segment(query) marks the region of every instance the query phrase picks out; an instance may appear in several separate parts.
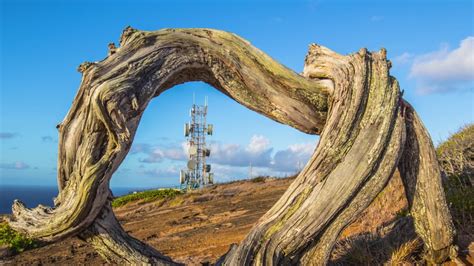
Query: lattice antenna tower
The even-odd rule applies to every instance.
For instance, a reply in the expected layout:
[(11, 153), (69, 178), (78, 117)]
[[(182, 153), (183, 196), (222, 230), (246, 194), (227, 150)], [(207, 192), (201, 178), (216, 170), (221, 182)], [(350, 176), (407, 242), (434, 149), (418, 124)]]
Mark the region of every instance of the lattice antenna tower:
[(206, 159), (210, 156), (210, 150), (206, 144), (206, 136), (213, 134), (213, 124), (207, 124), (206, 118), (208, 109), (207, 97), (205, 97), (205, 105), (195, 105), (194, 96), (193, 94), (193, 104), (190, 110), (190, 121), (184, 125), (184, 134), (187, 139), (188, 151), (188, 157), (187, 168), (180, 171), (180, 179), (181, 189), (192, 190), (212, 184), (214, 183), (213, 173), (211, 173), (211, 165), (206, 163)]

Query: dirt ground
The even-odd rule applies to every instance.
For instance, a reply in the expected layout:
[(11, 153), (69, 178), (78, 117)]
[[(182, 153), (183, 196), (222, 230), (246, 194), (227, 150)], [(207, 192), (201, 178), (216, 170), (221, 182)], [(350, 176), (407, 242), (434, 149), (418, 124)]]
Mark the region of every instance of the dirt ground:
[[(263, 182), (241, 181), (225, 184), (217, 185), (194, 192), (181, 195), (169, 201), (141, 202), (134, 202), (115, 209), (116, 215), (127, 232), (137, 238), (151, 245), (176, 261), (191, 265), (199, 265), (203, 262), (213, 262), (227, 251), (230, 244), (240, 242), (263, 214), (274, 204), (287, 188), (293, 179), (267, 179)], [(73, 264), (101, 265), (106, 263), (88, 244), (76, 238), (71, 238), (55, 244), (27, 251), (12, 257), (0, 259), (0, 264), (25, 265)], [(373, 233), (384, 225), (388, 225), (406, 205), (403, 188), (399, 176), (395, 175), (387, 187), (361, 216), (342, 233), (340, 241), (365, 233)], [(344, 254), (343, 249), (336, 249), (331, 259), (337, 262)]]

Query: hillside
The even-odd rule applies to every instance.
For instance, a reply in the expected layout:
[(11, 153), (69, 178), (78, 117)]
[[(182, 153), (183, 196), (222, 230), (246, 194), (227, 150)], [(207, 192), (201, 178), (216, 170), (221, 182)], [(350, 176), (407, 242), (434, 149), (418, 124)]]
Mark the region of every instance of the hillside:
[[(203, 262), (212, 262), (227, 251), (230, 244), (237, 243), (243, 239), (256, 221), (270, 208), (286, 189), (293, 179), (258, 178), (253, 180), (249, 180), (217, 185), (194, 192), (176, 195), (167, 199), (157, 199), (153, 201), (140, 200), (131, 202), (114, 209), (116, 214), (126, 231), (139, 239), (148, 243), (177, 261), (192, 265), (199, 265)], [(378, 264), (392, 260), (393, 263), (417, 261), (421, 244), (415, 237), (410, 218), (406, 211), (406, 202), (400, 176), (396, 173), (387, 187), (358, 219), (344, 231), (332, 255), (332, 263), (336, 265), (368, 263)], [(86, 243), (74, 237), (49, 246), (27, 251), (13, 257), (5, 258), (3, 262), (8, 265), (13, 264), (43, 265), (54, 264), (105, 264), (101, 257)], [(463, 249), (467, 250), (467, 245), (463, 244)]]
[[(221, 255), (226, 252), (230, 244), (240, 242), (256, 221), (268, 210), (287, 188), (292, 178), (284, 179), (258, 179), (218, 185), (195, 192), (180, 195), (168, 200), (158, 200), (151, 202), (135, 201), (115, 209), (116, 214), (124, 227), (130, 234), (150, 244), (172, 258), (191, 265), (206, 261), (214, 261)], [(28, 264), (73, 263), (100, 264), (105, 263), (86, 242), (76, 239), (69, 239), (56, 244), (24, 252), (5, 261), (8, 264)], [(373, 232), (378, 225), (373, 222), (387, 223), (395, 217), (398, 212), (406, 206), (400, 180), (397, 175), (388, 187), (377, 199), (360, 219), (344, 231), (343, 236), (349, 237), (362, 232)]]

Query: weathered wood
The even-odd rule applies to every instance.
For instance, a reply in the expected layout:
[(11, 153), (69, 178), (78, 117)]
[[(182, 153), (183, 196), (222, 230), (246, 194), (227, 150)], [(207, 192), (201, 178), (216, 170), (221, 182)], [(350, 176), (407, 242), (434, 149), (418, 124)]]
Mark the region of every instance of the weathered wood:
[(119, 262), (122, 264), (140, 264), (145, 265), (149, 264), (158, 265), (181, 265), (176, 263), (175, 263), (168, 257), (164, 256), (152, 247), (132, 237), (125, 232), (116, 218), (113, 212), (111, 205), (112, 196), (111, 194), (99, 215), (91, 226), (79, 234), (79, 237), (90, 243), (101, 256), (109, 263)]
[[(207, 29), (169, 29), (153, 32), (145, 32), (128, 28), (123, 31), (119, 47), (110, 44), (109, 56), (104, 61), (83, 64), (78, 68), (83, 74), (81, 84), (70, 111), (59, 127), (58, 181), (60, 192), (53, 208), (38, 207), (30, 210), (18, 201), (13, 206), (12, 227), (44, 242), (52, 242), (77, 234), (92, 244), (110, 262), (138, 264), (175, 264), (171, 260), (145, 244), (127, 235), (117, 221), (110, 206), (109, 180), (128, 152), (141, 117), (150, 100), (173, 86), (184, 82), (200, 80), (208, 83), (243, 105), (278, 122), (289, 125), (309, 134), (321, 134), (320, 142), (310, 161), (278, 202), (261, 219), (242, 243), (232, 248), (218, 263), (228, 265), (325, 264), (338, 235), (376, 196), (383, 189), (394, 170), (405, 147), (405, 131), (408, 139), (416, 138), (422, 149), (410, 155), (433, 156), (433, 149), (429, 137), (411, 128), (422, 128), (421, 124), (405, 126), (404, 106), (396, 80), (389, 75), (390, 62), (386, 58), (386, 51), (371, 53), (362, 48), (358, 53), (344, 56), (317, 45), (312, 45), (306, 58), (304, 74), (299, 75), (281, 65), (243, 39), (231, 33)], [(439, 231), (451, 228), (452, 223), (445, 209), (445, 200), (438, 185), (416, 184), (412, 210), (420, 214), (416, 219), (428, 249), (443, 261), (448, 253), (438, 251), (452, 247), (454, 230)], [(430, 157), (428, 164), (431, 170), (410, 172), (407, 179), (428, 184), (436, 162)], [(423, 226), (435, 217), (442, 220), (436, 226)], [(428, 202), (428, 195), (433, 191), (437, 200)], [(430, 209), (427, 214), (417, 209), (425, 207)], [(427, 189), (428, 193), (415, 191), (420, 188)]]
[(277, 203), (265, 214), (243, 242), (224, 259), (224, 263), (231, 265), (263, 264), (267, 265), (314, 264), (324, 264), (327, 260), (338, 235), (359, 213), (363, 211), (385, 186), (396, 167), (404, 139), (404, 119), (398, 115), (399, 90), (398, 83), (388, 75), (389, 64), (386, 59), (384, 50), (377, 53), (370, 53), (363, 49), (358, 53), (347, 56), (341, 56), (323, 47), (312, 45), (307, 57), (304, 74), (310, 77), (324, 73), (333, 80), (336, 85), (328, 118), (315, 153), (308, 164)]
[(414, 219), (415, 227), (416, 231), (424, 241), (427, 252), (426, 259), (432, 263), (442, 263), (448, 256), (456, 258), (457, 252), (457, 247), (452, 245), (455, 234), (455, 230), (448, 207), (446, 203), (445, 194), (442, 185), (441, 174), (434, 148), (430, 137), (413, 108), (405, 101), (407, 122), (407, 138), (402, 158), (399, 165), (400, 172), (405, 188), (406, 194), (410, 208), (410, 212)]
[(123, 35), (120, 48), (113, 54), (101, 62), (81, 64), (80, 69), (83, 73), (82, 82), (71, 109), (65, 119), (59, 126), (58, 182), (61, 190), (54, 209), (39, 209), (29, 210), (17, 202), (14, 206), (14, 220), (12, 224), (16, 229), (28, 232), (31, 236), (49, 242), (75, 234), (92, 224), (105, 202), (110, 178), (128, 152), (141, 116), (149, 101), (174, 85), (188, 81), (201, 80), (211, 84), (247, 107), (282, 123), (289, 124), (307, 133), (317, 133), (323, 128), (327, 110), (327, 95), (325, 83), (307, 79), (284, 67), (242, 39), (230, 33), (201, 29), (165, 30), (154, 32), (144, 32), (127, 29)]

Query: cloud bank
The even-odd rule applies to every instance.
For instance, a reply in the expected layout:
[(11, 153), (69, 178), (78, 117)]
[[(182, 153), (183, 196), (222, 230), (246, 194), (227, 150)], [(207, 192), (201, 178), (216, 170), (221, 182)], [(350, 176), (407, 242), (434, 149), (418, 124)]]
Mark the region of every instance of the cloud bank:
[[(417, 83), (417, 88), (418, 92), (425, 94), (443, 92), (449, 92), (465, 90), (472, 90), (474, 87), (474, 36), (469, 36), (460, 42), (459, 46), (451, 51), (447, 45), (442, 46), (440, 50), (414, 57), (410, 72), (409, 77), (415, 79)], [(409, 54), (406, 53), (399, 56), (399, 60), (409, 59)]]
[(145, 163), (158, 163), (163, 161), (167, 159), (170, 160), (185, 160), (187, 157), (187, 150), (185, 142), (181, 144), (181, 147), (171, 146), (173, 147), (154, 146), (149, 144), (145, 144), (141, 144), (133, 145), (131, 153), (133, 154), (138, 153), (142, 153), (147, 156), (144, 158), (140, 158), (139, 161)]
[[(246, 177), (249, 173), (249, 166), (252, 165), (252, 175), (279, 175), (292, 174), (302, 169), (312, 154), (315, 148), (316, 142), (311, 142), (294, 144), (289, 146), (285, 149), (274, 152), (269, 139), (261, 135), (253, 135), (247, 145), (216, 142), (210, 142), (211, 155), (207, 162), (212, 163), (212, 170), (218, 178), (229, 180), (236, 177)], [(177, 176), (188, 157), (187, 152), (188, 147), (185, 142), (167, 146), (144, 144), (136, 144), (132, 147), (131, 154), (145, 155), (137, 159), (144, 164), (155, 164), (169, 161), (168, 166), (162, 167), (154, 167), (151, 171), (148, 167), (144, 167), (139, 172), (151, 176), (162, 177)]]

